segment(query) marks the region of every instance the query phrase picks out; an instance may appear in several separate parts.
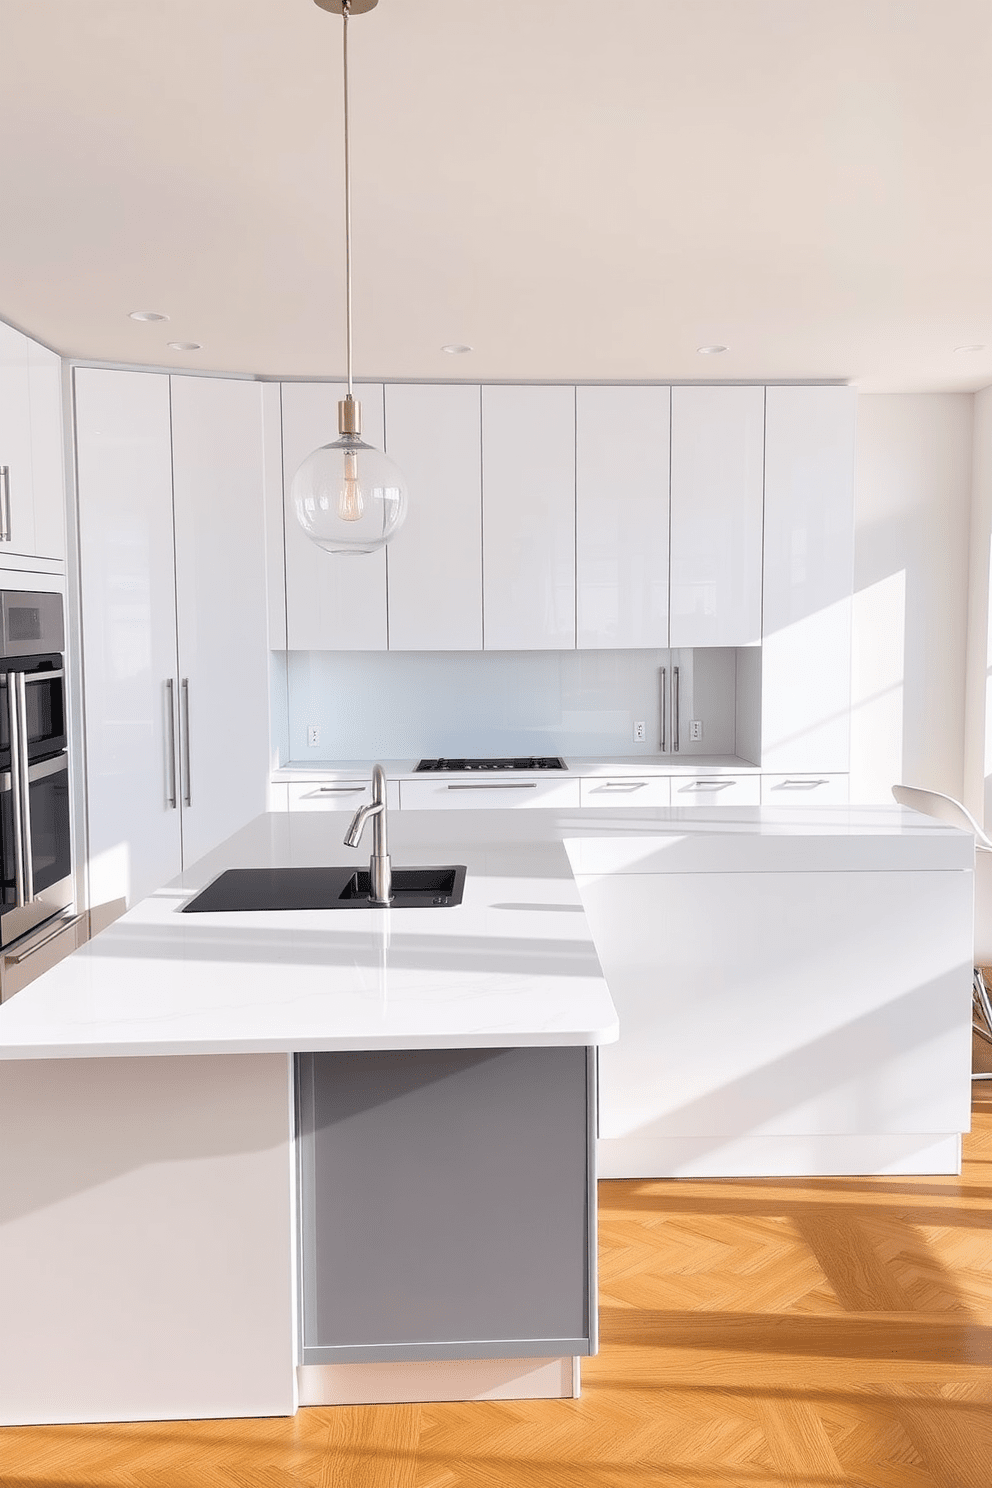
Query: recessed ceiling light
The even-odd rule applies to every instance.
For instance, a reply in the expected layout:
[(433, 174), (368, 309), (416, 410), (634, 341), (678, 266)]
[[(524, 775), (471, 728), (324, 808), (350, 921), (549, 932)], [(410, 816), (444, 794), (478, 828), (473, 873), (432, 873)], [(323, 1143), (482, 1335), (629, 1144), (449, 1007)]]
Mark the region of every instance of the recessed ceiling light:
[(720, 344), (715, 344), (698, 347), (697, 352), (704, 355), (719, 354), (727, 352), (730, 347)]
[(959, 346), (954, 348), (954, 352), (963, 352), (968, 353), (981, 352), (987, 350), (986, 344), (970, 344)]
[(162, 313), (149, 310), (138, 310), (129, 313), (129, 318), (136, 321), (143, 322), (167, 321), (169, 317)]
[(193, 342), (170, 342), (168, 345), (170, 349), (183, 352), (196, 351), (202, 348), (202, 344)]
[(470, 346), (465, 344), (446, 344), (441, 347), (442, 351), (449, 354), (456, 355), (469, 353), (474, 349)]

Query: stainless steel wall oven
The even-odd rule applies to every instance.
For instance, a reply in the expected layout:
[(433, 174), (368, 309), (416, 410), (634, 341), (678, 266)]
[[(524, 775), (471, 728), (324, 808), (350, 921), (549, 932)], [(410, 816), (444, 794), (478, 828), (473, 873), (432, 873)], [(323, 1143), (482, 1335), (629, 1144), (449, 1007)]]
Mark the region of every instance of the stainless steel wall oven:
[(0, 947), (5, 947), (73, 902), (70, 838), (70, 810), (65, 715), (63, 602), (58, 594), (0, 591)]

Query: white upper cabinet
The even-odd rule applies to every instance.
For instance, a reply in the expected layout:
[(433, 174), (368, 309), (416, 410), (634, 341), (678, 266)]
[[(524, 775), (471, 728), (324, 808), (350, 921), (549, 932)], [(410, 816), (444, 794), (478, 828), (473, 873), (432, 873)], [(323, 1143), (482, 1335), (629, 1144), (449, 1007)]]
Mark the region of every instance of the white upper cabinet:
[(410, 500), (405, 524), (387, 546), (388, 636), (390, 650), (482, 650), (481, 414), (480, 387), (468, 385), (388, 385), (385, 390), (386, 450), (406, 479)]
[(61, 364), (58, 356), (0, 321), (0, 468), (7, 467), (0, 483), (0, 564), (7, 556), (63, 560), (65, 555), (63, 445), (61, 391)]
[[(337, 440), (337, 402), (347, 394), (346, 385), (325, 383), (286, 383), (282, 385), (287, 609), (287, 637), (289, 649), (320, 650), (383, 650), (387, 648), (386, 550), (371, 554), (331, 554), (315, 545), (298, 524), (291, 496), (292, 480), (300, 464), (315, 449)], [(354, 390), (362, 406), (363, 439), (382, 450), (383, 446), (383, 391), (381, 385), (362, 385)]]
[(666, 387), (577, 387), (576, 392), (576, 601), (577, 644), (579, 648), (666, 648), (669, 643), (669, 498), (671, 390)]
[(575, 389), (570, 386), (487, 386), (482, 389), (483, 549), (484, 645), (487, 650), (572, 649), (575, 644)]
[(180, 766), (184, 863), (195, 861), (266, 808), (269, 768), (267, 603), (262, 431), (263, 384), (239, 380), (178, 376), (171, 378), (173, 470), (177, 564), (176, 585), (179, 637)]
[(757, 645), (761, 637), (762, 500), (764, 413), (764, 389), (760, 387), (675, 387), (672, 389), (671, 506), (671, 642), (672, 647)]
[[(169, 377), (165, 375), (79, 368), (75, 373), (75, 389), (90, 878), (91, 904), (125, 897), (133, 903), (179, 872), (182, 865), (179, 796), (178, 680)], [(222, 568), (214, 580), (225, 588)]]
[(846, 387), (771, 387), (767, 388), (762, 667), (762, 767), (780, 771), (845, 772), (849, 767), (851, 600), (853, 577), (853, 493), (856, 393)]

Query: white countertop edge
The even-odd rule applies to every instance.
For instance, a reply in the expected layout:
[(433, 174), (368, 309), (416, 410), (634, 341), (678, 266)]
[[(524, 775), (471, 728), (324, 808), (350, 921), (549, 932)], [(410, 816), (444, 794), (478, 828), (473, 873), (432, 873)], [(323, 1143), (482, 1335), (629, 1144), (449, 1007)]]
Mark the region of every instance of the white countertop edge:
[[(575, 777), (595, 778), (604, 775), (661, 776), (697, 774), (702, 771), (716, 774), (761, 775), (761, 766), (734, 756), (656, 755), (645, 756), (589, 757), (560, 756), (565, 762), (566, 770), (546, 770), (495, 772), (501, 778), (510, 772), (516, 778), (560, 781)], [(275, 784), (369, 780), (374, 761), (320, 761), (310, 762), (294, 760), (271, 770), (270, 781)], [(414, 759), (380, 760), (388, 779), (406, 781), (479, 779), (483, 772), (473, 771), (417, 772)]]

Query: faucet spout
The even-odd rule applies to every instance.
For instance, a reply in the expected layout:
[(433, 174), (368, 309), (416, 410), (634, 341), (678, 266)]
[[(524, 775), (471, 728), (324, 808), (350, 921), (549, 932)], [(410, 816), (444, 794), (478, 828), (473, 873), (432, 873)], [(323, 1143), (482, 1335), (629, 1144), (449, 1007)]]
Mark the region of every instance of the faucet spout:
[(370, 901), (377, 905), (388, 905), (392, 897), (391, 868), (387, 845), (386, 777), (381, 765), (376, 763), (372, 772), (372, 802), (357, 809), (345, 835), (344, 843), (350, 847), (357, 847), (367, 821), (371, 818), (373, 822), (373, 842), (369, 868), (370, 878)]

